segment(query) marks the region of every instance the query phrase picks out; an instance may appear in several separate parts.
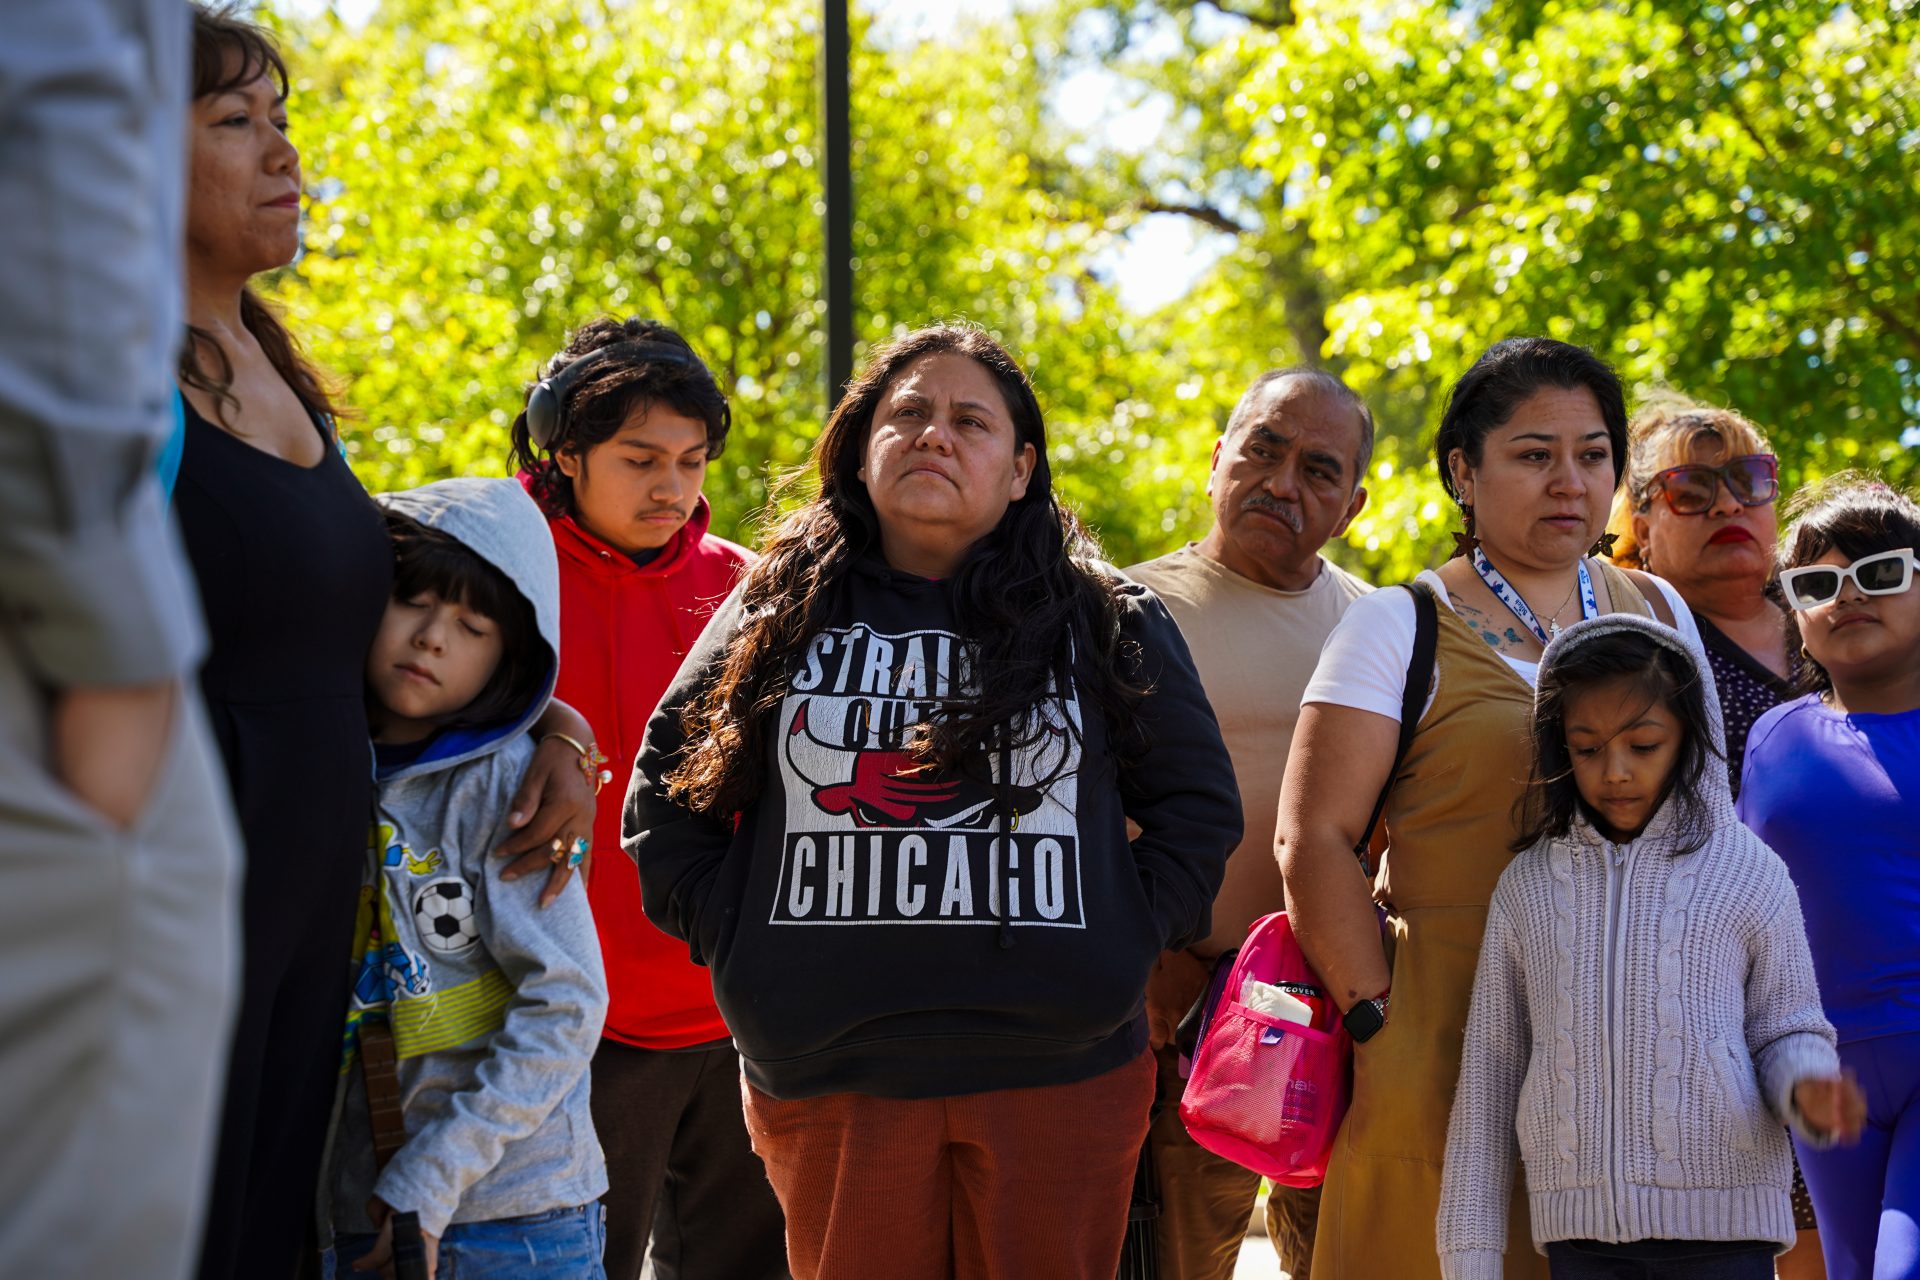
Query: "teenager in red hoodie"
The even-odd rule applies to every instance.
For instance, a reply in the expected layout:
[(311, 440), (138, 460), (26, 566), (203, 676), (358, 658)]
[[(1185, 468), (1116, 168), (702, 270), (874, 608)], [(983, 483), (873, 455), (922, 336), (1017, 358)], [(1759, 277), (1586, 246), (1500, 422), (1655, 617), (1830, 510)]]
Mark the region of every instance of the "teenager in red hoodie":
[[(751, 557), (745, 549), (707, 533), (712, 513), (701, 492), (707, 466), (723, 449), (731, 418), (726, 399), (703, 363), (679, 334), (653, 321), (602, 318), (578, 330), (533, 389), (512, 433), (520, 478), (548, 516), (560, 564), (562, 660), (557, 694), (588, 716), (617, 776), (625, 777), (651, 715), (684, 656)], [(619, 853), (619, 795), (602, 797), (592, 842), (598, 852), (588, 884), (612, 1001), (591, 1077), (592, 1111), (608, 1164), (606, 1271), (610, 1280), (638, 1280), (650, 1237), (660, 1280), (756, 1280), (787, 1275), (782, 1217), (760, 1161), (750, 1148), (742, 1116), (738, 1058), (713, 999), (709, 972), (691, 962), (686, 945), (660, 932), (644, 917), (634, 863)]]

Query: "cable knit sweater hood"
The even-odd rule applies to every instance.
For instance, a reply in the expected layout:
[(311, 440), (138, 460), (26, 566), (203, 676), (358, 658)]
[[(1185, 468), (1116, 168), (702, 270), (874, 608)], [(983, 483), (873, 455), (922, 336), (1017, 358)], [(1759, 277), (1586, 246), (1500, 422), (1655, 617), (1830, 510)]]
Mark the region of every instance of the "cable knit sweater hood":
[[(1737, 820), (1724, 769), (1709, 759), (1699, 784), (1711, 832), (1702, 846), (1686, 852), (1669, 799), (1635, 840), (1616, 845), (1579, 816), (1566, 837), (1544, 839), (1512, 861), (1491, 898), (1449, 1131), (1437, 1235), (1446, 1280), (1499, 1278), (1514, 1157), (1524, 1159), (1535, 1247), (1557, 1240), (1773, 1240), (1785, 1248), (1796, 1238), (1790, 1202), (1791, 1154), (1783, 1124), (1799, 1124), (1790, 1096), (1798, 1079), (1838, 1074), (1834, 1031), (1822, 1012), (1796, 891), (1780, 859)], [(1602, 635), (1638, 630), (1683, 655), (1702, 680), (1715, 751), (1725, 749), (1720, 709), (1704, 659), (1669, 628), (1638, 616), (1613, 614), (1574, 625), (1559, 635), (1542, 656), (1542, 680), (1570, 651)]]

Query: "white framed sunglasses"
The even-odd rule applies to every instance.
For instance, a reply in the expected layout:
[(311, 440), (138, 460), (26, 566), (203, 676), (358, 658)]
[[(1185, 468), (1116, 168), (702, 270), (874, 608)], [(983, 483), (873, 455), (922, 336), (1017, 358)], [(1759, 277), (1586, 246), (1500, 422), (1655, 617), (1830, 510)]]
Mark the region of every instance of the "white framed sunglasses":
[(1838, 598), (1849, 579), (1866, 596), (1882, 596), (1903, 593), (1911, 587), (1916, 563), (1916, 554), (1912, 549), (1898, 548), (1861, 558), (1844, 567), (1824, 564), (1809, 565), (1781, 571), (1779, 582), (1788, 605), (1795, 610), (1803, 611), (1830, 603)]

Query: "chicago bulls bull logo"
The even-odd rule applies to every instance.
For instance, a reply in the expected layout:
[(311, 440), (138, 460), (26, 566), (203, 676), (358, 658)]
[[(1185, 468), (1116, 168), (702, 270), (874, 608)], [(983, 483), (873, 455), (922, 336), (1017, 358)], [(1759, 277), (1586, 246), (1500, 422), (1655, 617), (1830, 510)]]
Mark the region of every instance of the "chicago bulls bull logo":
[[(1039, 709), (1037, 731), (1021, 730), (1003, 776), (1003, 753), (989, 745), (955, 768), (935, 771), (915, 758), (915, 733), (977, 687), (962, 637), (934, 629), (887, 634), (857, 625), (814, 635), (782, 705), (778, 760), (785, 791), (785, 835), (767, 912), (769, 923), (796, 927), (979, 925), (1002, 928), (1086, 928), (1077, 819), (1080, 707), (1070, 683)], [(1003, 780), (1012, 812), (1003, 827), (1000, 815)]]
[[(849, 816), (858, 828), (985, 830), (996, 824), (997, 789), (985, 750), (958, 771), (934, 774), (904, 747), (912, 725), (901, 714), (917, 704), (859, 698), (814, 698), (798, 702), (786, 737), (785, 756), (792, 773), (809, 787), (813, 803), (824, 813)], [(1064, 729), (1049, 726), (1039, 747), (1023, 750), (1022, 758), (1037, 765), (1042, 785), (1012, 785), (1009, 797), (1015, 815), (1032, 812), (1045, 799), (1046, 785), (1071, 754)]]

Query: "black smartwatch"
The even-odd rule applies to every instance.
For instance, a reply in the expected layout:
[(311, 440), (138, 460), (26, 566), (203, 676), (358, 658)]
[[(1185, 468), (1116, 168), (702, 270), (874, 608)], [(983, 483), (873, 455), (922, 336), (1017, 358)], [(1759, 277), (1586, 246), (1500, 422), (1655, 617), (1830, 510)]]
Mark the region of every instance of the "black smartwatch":
[(1389, 997), (1384, 996), (1362, 1000), (1355, 1003), (1342, 1018), (1342, 1024), (1354, 1042), (1365, 1043), (1385, 1025)]

